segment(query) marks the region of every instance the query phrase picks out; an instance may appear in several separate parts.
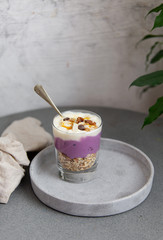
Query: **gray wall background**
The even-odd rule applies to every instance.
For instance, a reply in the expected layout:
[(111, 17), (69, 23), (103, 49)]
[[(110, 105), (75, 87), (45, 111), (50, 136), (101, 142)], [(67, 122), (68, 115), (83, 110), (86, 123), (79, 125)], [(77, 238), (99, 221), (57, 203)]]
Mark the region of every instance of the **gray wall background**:
[[(119, 108), (129, 109), (142, 112), (147, 112), (147, 108), (156, 101), (157, 97), (162, 95), (163, 87), (158, 87), (143, 95), (141, 99), (139, 97), (140, 89), (135, 87), (128, 89), (131, 82), (137, 77), (145, 73), (145, 56), (152, 42), (150, 40), (143, 43), (136, 49), (135, 45), (138, 40), (151, 29), (154, 15), (149, 16), (145, 21), (144, 17), (149, 10), (157, 4), (157, 5), (163, 1), (154, 2), (151, 0), (130, 0), (122, 1), (118, 0), (114, 1), (110, 0), (89, 0), (85, 1), (79, 0), (0, 0), (0, 100), (0, 116), (17, 112), (49, 106), (41, 98), (34, 93), (33, 88), (35, 84), (42, 84), (49, 93), (54, 101), (58, 106), (62, 105), (66, 106), (71, 105), (88, 105), (107, 106)], [(149, 72), (162, 68), (162, 62), (149, 68)]]

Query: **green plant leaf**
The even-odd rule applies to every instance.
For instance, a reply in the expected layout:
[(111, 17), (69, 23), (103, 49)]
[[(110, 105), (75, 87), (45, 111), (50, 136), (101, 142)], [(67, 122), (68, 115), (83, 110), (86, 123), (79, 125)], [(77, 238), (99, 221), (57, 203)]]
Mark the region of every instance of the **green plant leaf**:
[(163, 96), (159, 98), (158, 98), (155, 104), (149, 108), (149, 113), (147, 117), (145, 118), (142, 128), (147, 125), (150, 124), (158, 118), (163, 112)]
[(141, 41), (152, 38), (163, 37), (163, 35), (161, 34), (157, 35), (149, 34), (147, 35), (146, 35), (139, 41)]
[(163, 58), (163, 50), (161, 50), (157, 53), (156, 54), (151, 60), (150, 63), (152, 64), (158, 61), (162, 58)]
[(156, 87), (154, 86), (148, 86), (144, 88), (143, 89), (140, 93), (140, 96), (141, 98), (142, 94), (146, 92), (150, 89)]
[(151, 31), (156, 28), (161, 27), (163, 27), (163, 11), (162, 9), (160, 13), (155, 19), (154, 24), (152, 29), (151, 30)]
[(161, 37), (162, 39), (163, 35), (163, 34), (156, 35), (150, 34), (146, 35), (145, 35), (142, 39), (137, 42), (136, 47), (140, 44), (139, 43), (145, 40), (147, 40), (153, 38), (160, 38)]
[(144, 75), (139, 77), (134, 81), (133, 81), (129, 87), (134, 86), (142, 87), (145, 86), (155, 86), (159, 85), (163, 83), (163, 70), (161, 70), (159, 71), (153, 72), (149, 74)]
[(156, 42), (151, 46), (150, 50), (146, 56), (146, 62), (145, 60), (146, 66), (146, 70), (148, 67), (148, 65), (149, 59), (154, 49), (159, 43), (160, 42)]
[[(139, 77), (134, 81), (133, 81), (129, 87), (133, 86), (144, 87), (142, 91), (142, 93), (147, 91), (150, 88), (154, 87), (163, 83), (163, 70), (159, 70), (161, 71), (156, 71)], [(163, 96), (159, 98), (158, 98), (155, 104), (149, 108), (149, 113), (147, 117), (145, 119), (142, 128), (147, 125), (151, 123), (159, 117), (163, 112)], [(163, 27), (163, 3), (158, 6), (152, 9), (147, 13), (146, 18), (149, 14), (154, 13), (158, 13), (156, 17), (155, 18), (153, 26), (151, 30), (151, 31), (157, 28)], [(147, 55), (146, 56), (146, 70), (150, 63), (151, 64), (155, 63), (158, 61), (163, 58), (163, 50), (161, 50), (154, 55), (155, 56), (151, 58), (153, 51), (158, 44), (163, 44), (159, 41), (156, 41), (151, 47)], [(153, 38), (162, 38), (163, 36), (162, 34), (156, 35), (152, 34), (148, 34), (143, 37), (136, 45), (136, 47), (137, 47), (139, 43), (145, 40)]]
[(163, 10), (163, 4), (160, 5), (150, 10), (146, 16), (148, 16), (150, 13), (155, 12), (160, 12), (158, 11)]
[(141, 41), (152, 38), (163, 37), (163, 35), (162, 34), (158, 35), (148, 34), (149, 35), (145, 35), (140, 41)]

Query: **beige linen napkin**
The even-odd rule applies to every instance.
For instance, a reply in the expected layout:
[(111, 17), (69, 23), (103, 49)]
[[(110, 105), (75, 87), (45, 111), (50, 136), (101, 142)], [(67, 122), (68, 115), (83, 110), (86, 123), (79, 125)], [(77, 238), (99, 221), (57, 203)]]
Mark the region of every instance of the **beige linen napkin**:
[(41, 125), (41, 121), (38, 120), (38, 119), (31, 117), (26, 117), (26, 118), (19, 120), (17, 120), (12, 123), (5, 129), (1, 136), (4, 136), (9, 133), (12, 133), (18, 141), (22, 143), (26, 151), (38, 151), (44, 148), (53, 143), (53, 139), (51, 135), (47, 132), (44, 129)]
[(26, 118), (12, 122), (9, 126), (5, 129), (0, 138), (0, 203), (7, 203), (11, 194), (19, 184), (21, 180), (24, 175), (25, 171), (22, 166), (28, 166), (29, 162), (26, 151), (38, 151), (53, 143), (53, 137), (41, 127), (41, 121), (35, 118), (30, 117), (26, 117)]
[(28, 166), (29, 164), (29, 160), (22, 144), (16, 140), (12, 134), (9, 134), (4, 137), (0, 137), (0, 203), (7, 203), (11, 194), (19, 184), (21, 180), (24, 175), (24, 170), (22, 166)]

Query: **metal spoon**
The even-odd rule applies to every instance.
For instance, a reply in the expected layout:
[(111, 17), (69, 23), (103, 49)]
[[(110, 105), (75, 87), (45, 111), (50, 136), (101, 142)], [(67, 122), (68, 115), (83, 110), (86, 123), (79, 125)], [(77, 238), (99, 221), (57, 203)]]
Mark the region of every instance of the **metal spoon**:
[(59, 115), (63, 118), (63, 116), (59, 110), (53, 102), (50, 97), (45, 90), (42, 85), (37, 85), (34, 87), (34, 91), (41, 97), (46, 101), (56, 110)]

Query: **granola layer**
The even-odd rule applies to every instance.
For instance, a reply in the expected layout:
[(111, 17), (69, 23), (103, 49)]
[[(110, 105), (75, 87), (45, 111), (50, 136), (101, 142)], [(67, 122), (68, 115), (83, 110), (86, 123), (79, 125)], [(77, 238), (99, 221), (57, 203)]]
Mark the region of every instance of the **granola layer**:
[(94, 164), (96, 160), (96, 153), (90, 154), (89, 153), (86, 157), (82, 158), (74, 158), (72, 159), (67, 156), (64, 154), (58, 151), (58, 159), (63, 169), (66, 169), (70, 171), (79, 171), (86, 170), (92, 167)]

